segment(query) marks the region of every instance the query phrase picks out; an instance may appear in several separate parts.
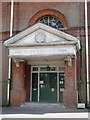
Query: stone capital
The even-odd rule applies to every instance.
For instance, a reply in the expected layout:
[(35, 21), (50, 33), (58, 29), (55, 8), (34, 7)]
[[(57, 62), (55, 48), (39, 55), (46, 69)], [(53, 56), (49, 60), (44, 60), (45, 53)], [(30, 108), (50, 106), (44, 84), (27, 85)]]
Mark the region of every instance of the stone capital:
[(17, 58), (13, 58), (14, 64), (15, 62), (16, 67), (20, 67), (20, 62), (25, 62), (25, 60)]
[(72, 58), (69, 56), (67, 56), (68, 66), (72, 66)]
[(16, 67), (20, 67), (20, 59), (17, 58), (13, 58), (14, 64), (15, 62)]

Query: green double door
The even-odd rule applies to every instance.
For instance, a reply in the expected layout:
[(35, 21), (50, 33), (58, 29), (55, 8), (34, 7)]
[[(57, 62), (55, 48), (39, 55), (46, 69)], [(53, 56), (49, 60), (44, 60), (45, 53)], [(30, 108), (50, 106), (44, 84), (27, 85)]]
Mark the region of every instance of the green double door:
[[(43, 73), (37, 74), (39, 73), (33, 73), (32, 76), (32, 101), (38, 101), (38, 93), (39, 95), (39, 101), (42, 102), (56, 102), (57, 100), (57, 73)], [(38, 89), (38, 74), (39, 76), (39, 92)]]
[(40, 73), (40, 101), (51, 102), (56, 102), (57, 100), (57, 73)]

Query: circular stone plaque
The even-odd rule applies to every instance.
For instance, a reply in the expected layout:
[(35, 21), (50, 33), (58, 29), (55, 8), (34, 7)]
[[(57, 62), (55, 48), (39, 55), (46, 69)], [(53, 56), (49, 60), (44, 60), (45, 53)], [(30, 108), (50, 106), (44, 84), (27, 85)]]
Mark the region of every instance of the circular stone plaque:
[(35, 35), (35, 38), (36, 42), (41, 43), (43, 43), (44, 42), (46, 38), (46, 34), (42, 32), (38, 33)]

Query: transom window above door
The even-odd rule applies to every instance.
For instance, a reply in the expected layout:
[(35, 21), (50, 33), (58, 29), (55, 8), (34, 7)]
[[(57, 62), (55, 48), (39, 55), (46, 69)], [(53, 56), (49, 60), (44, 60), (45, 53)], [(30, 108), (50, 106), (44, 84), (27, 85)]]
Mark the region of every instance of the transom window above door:
[(38, 20), (38, 22), (43, 23), (56, 29), (60, 30), (64, 30), (64, 27), (60, 20), (54, 16), (44, 16), (44, 17)]
[(40, 71), (41, 72), (46, 72), (44, 71), (48, 72), (46, 71), (50, 72), (54, 72), (56, 71), (60, 72), (64, 72), (64, 67), (63, 66), (59, 67), (53, 66), (32, 66), (32, 72), (36, 72)]

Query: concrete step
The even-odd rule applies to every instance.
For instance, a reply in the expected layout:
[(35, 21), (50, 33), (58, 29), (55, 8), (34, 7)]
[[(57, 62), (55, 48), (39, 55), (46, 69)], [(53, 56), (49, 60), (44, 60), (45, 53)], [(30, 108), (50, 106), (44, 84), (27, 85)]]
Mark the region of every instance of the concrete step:
[(41, 107), (46, 108), (44, 107), (49, 108), (47, 107), (52, 108), (65, 108), (65, 106), (61, 103), (46, 103), (34, 102), (26, 102), (26, 103), (21, 105), (21, 107), (39, 107), (39, 108)]

